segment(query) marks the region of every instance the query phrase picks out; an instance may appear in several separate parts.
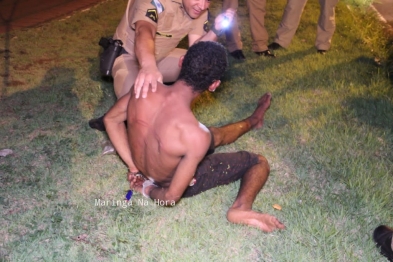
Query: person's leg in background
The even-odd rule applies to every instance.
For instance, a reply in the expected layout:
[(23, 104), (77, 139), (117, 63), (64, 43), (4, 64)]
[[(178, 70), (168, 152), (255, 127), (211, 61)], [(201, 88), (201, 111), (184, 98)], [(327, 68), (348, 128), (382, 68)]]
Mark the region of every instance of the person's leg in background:
[(276, 32), (276, 36), (275, 37), (274, 42), (269, 45), (269, 49), (274, 50), (281, 48), (287, 48), (290, 44), (294, 36), (299, 25), (302, 14), (305, 6), (308, 0), (288, 0), (283, 13), (282, 19), (278, 28)]
[(276, 56), (270, 52), (267, 46), (268, 42), (268, 33), (266, 29), (264, 24), (266, 11), (266, 0), (247, 0), (247, 5), (249, 12), (250, 27), (252, 39), (252, 51), (256, 53), (257, 55), (261, 56), (272, 57)]
[(329, 50), (331, 45), (331, 41), (336, 28), (335, 17), (335, 8), (339, 0), (319, 0), (320, 6), (320, 14), (318, 22), (316, 39), (315, 46), (319, 54), (325, 54), (327, 50)]

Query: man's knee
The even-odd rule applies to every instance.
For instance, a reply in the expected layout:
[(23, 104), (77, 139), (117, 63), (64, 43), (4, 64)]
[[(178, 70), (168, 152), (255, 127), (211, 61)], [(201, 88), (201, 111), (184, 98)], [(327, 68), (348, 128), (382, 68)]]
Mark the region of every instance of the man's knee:
[(102, 116), (102, 122), (105, 128), (106, 129), (109, 123), (108, 119), (108, 115), (106, 114)]
[(258, 154), (257, 157), (258, 155), (258, 165), (259, 165), (266, 169), (269, 174), (270, 170), (270, 166), (267, 159), (263, 156)]
[(130, 72), (126, 69), (119, 69), (113, 77), (114, 81), (114, 89), (117, 99), (119, 99), (123, 96), (129, 92), (135, 81), (134, 76), (135, 75), (128, 73)]
[(112, 74), (114, 82), (114, 89), (117, 99), (119, 99), (123, 96), (128, 93), (131, 88), (134, 84), (136, 78), (139, 71), (139, 67), (138, 63), (133, 60), (132, 56), (126, 55), (122, 55), (115, 60), (115, 63), (112, 69)]

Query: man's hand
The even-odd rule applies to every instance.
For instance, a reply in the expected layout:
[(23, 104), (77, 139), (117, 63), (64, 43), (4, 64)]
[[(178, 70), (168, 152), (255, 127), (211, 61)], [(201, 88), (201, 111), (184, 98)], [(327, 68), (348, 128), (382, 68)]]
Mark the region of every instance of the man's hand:
[[(150, 195), (150, 191), (157, 186), (152, 183), (144, 177), (141, 173), (137, 172), (130, 172), (129, 170), (127, 177), (127, 178), (130, 183), (130, 188), (140, 193), (146, 197), (147, 197)], [(145, 185), (145, 189), (143, 189), (144, 185), (144, 181), (145, 182), (149, 184)]]
[[(214, 24), (213, 26), (215, 30), (211, 30), (202, 36), (194, 34), (195, 35), (188, 35), (189, 45), (190, 46), (200, 41), (217, 41), (217, 38), (220, 33), (226, 28), (231, 27), (231, 24), (236, 13), (236, 9), (230, 8), (227, 9), (227, 10), (220, 14), (215, 18)], [(223, 20), (227, 20), (225, 24), (227, 24), (227, 26), (223, 26)]]
[(128, 172), (127, 177), (127, 178), (130, 183), (130, 187), (131, 189), (136, 191), (140, 193), (142, 193), (143, 186), (143, 182), (147, 179), (144, 176), (137, 172)]
[(142, 98), (146, 98), (149, 88), (150, 85), (153, 93), (157, 90), (157, 82), (163, 83), (163, 78), (162, 74), (158, 69), (156, 65), (154, 64), (155, 65), (143, 67), (140, 69), (134, 85), (135, 98), (139, 98), (139, 97), (142, 91)]
[(231, 24), (234, 17), (236, 13), (236, 10), (232, 8), (229, 8), (222, 13), (217, 16), (215, 20), (214, 25), (215, 29), (219, 31), (223, 30), (227, 27), (223, 27), (223, 20), (227, 20), (229, 24)]

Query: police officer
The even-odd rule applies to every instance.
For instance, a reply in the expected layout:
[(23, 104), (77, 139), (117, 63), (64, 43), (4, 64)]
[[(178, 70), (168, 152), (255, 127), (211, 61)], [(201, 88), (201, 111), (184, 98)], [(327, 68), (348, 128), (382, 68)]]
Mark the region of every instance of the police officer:
[[(307, 0), (288, 0), (284, 12), (283, 16), (275, 37), (274, 42), (269, 45), (269, 49), (274, 50), (281, 48), (287, 48), (289, 45), (298, 27), (302, 13), (307, 2)], [(335, 7), (339, 0), (319, 0), (320, 6), (320, 15), (319, 15), (315, 45), (318, 53), (325, 54), (330, 49), (332, 37), (336, 28), (335, 21)]]
[[(185, 49), (175, 48), (183, 38), (188, 35), (189, 46), (198, 41), (215, 41), (223, 29), (222, 20), (232, 21), (235, 10), (229, 9), (217, 16), (210, 31), (207, 25), (209, 0), (129, 0), (126, 12), (124, 14), (113, 38), (120, 39), (123, 43), (124, 52), (115, 61), (112, 70), (112, 74), (114, 81), (114, 88), (117, 99), (125, 95), (134, 84), (134, 91), (137, 98), (146, 96), (150, 86), (153, 92), (157, 89), (157, 82), (172, 82), (176, 80), (180, 71), (179, 62), (180, 57), (186, 53)], [(89, 126), (104, 132), (103, 117), (89, 121)]]

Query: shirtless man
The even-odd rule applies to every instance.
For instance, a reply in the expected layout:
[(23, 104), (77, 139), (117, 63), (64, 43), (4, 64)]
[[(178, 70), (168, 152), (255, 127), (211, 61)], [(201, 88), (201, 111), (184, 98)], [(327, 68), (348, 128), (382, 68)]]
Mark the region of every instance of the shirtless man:
[[(105, 116), (104, 121), (108, 135), (120, 156), (129, 168), (128, 178), (133, 189), (152, 199), (172, 205), (179, 201), (183, 197), (190, 197), (217, 186), (226, 184), (241, 179), (240, 189), (237, 198), (227, 213), (227, 219), (233, 223), (245, 224), (256, 227), (266, 232), (286, 228), (277, 218), (267, 214), (263, 214), (252, 210), (252, 205), (257, 195), (267, 180), (269, 172), (269, 166), (267, 160), (262, 156), (244, 151), (233, 153), (207, 154), (208, 149), (234, 142), (239, 137), (253, 128), (257, 129), (262, 127), (264, 115), (270, 104), (271, 95), (268, 93), (261, 97), (253, 114), (244, 120), (218, 128), (214, 127), (208, 128), (198, 122), (191, 110), (191, 104), (193, 100), (206, 90), (213, 91), (219, 86), (221, 77), (227, 67), (226, 52), (222, 45), (214, 42), (199, 42), (189, 48), (182, 62), (179, 78), (171, 87), (160, 84), (155, 93), (149, 92), (146, 98), (136, 99), (134, 92), (130, 92), (119, 100)], [(144, 174), (143, 180), (135, 174), (139, 171)], [(128, 128), (123, 124), (126, 119)]]

